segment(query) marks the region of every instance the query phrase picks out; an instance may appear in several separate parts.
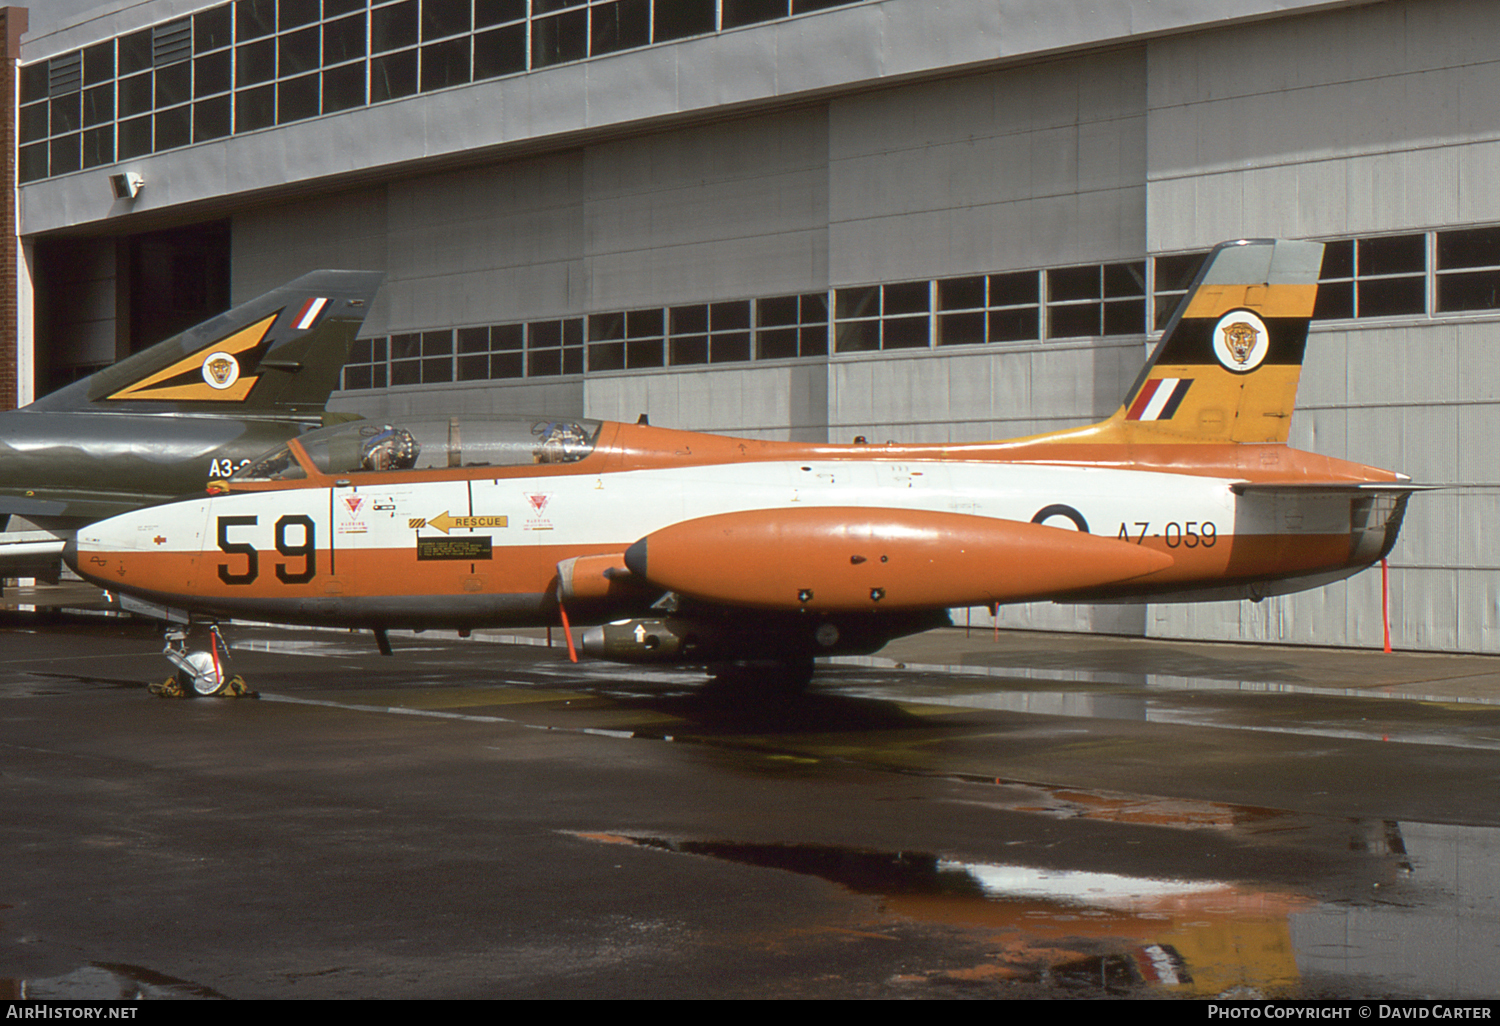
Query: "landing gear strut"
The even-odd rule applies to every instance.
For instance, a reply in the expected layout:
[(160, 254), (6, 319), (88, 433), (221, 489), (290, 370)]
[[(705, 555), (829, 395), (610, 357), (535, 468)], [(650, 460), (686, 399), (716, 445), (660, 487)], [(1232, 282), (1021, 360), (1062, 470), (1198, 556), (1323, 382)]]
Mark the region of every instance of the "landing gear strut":
[(152, 684), (149, 691), (162, 697), (258, 697), (257, 693), (248, 689), (242, 677), (231, 673), (228, 649), (216, 624), (207, 628), (206, 649), (188, 650), (189, 629), (175, 627), (168, 629), (163, 655), (177, 670), (161, 684)]

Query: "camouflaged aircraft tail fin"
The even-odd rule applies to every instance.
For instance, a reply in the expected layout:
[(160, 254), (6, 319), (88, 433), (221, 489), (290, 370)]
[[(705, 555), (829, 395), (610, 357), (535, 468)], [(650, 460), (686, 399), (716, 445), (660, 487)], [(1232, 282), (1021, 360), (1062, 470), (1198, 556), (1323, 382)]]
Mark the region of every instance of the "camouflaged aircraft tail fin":
[(234, 308), (33, 403), (30, 408), (48, 412), (104, 408), (116, 411), (222, 413), (253, 415), (316, 415), (338, 385), (340, 371), (384, 277), (380, 272), (323, 270), (312, 272), (280, 288)]

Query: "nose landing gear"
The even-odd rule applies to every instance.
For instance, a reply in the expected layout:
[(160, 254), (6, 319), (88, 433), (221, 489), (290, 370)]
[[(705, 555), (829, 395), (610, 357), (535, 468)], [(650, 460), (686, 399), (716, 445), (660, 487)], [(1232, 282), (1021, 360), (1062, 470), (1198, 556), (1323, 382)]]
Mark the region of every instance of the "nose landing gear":
[(168, 630), (163, 655), (177, 670), (162, 683), (149, 685), (151, 693), (163, 697), (179, 698), (192, 697), (258, 697), (257, 693), (248, 689), (242, 677), (231, 672), (228, 649), (216, 624), (207, 628), (206, 649), (189, 650), (190, 629), (174, 627)]

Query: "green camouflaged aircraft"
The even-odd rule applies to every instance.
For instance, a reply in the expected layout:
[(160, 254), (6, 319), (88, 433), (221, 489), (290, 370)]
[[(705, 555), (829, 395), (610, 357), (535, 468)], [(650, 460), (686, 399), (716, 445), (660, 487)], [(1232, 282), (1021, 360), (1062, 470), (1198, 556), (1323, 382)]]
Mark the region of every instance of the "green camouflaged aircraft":
[[(15, 411), (0, 412), (0, 577), (57, 577), (61, 549), (79, 526), (203, 489), (210, 479), (229, 476), (239, 465), (305, 431), (354, 417), (323, 410), (384, 275), (378, 272), (323, 270), (308, 274)], [(14, 518), (22, 518), (37, 529), (7, 532)]]

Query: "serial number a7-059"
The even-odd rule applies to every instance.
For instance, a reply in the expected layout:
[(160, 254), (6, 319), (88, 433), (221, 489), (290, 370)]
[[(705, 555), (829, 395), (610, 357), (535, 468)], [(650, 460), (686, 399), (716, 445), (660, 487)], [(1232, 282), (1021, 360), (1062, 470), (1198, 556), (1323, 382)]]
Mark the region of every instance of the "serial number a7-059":
[(1175, 521), (1166, 523), (1160, 532), (1151, 533), (1151, 522), (1121, 523), (1118, 535), (1118, 539), (1141, 544), (1147, 536), (1162, 537), (1168, 548), (1213, 548), (1217, 542), (1217, 528), (1213, 521)]

